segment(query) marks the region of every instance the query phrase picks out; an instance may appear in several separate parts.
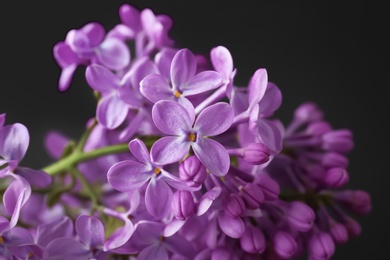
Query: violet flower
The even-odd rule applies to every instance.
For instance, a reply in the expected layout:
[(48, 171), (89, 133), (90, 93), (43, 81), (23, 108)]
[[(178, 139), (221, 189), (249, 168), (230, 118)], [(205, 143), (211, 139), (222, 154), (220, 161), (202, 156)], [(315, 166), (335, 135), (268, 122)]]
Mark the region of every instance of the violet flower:
[(190, 110), (192, 106), (191, 102), (185, 97), (199, 94), (216, 88), (221, 85), (222, 80), (221, 76), (215, 71), (204, 71), (196, 74), (197, 63), (195, 57), (192, 52), (187, 49), (182, 49), (176, 53), (170, 66), (170, 82), (165, 79), (162, 75), (156, 74), (152, 74), (145, 77), (140, 84), (140, 90), (143, 95), (152, 102), (155, 103), (160, 100), (171, 100), (176, 101), (183, 105), (186, 109)]
[(140, 139), (134, 139), (129, 144), (130, 151), (135, 156), (138, 161), (127, 160), (119, 162), (113, 165), (107, 173), (108, 181), (115, 189), (125, 192), (137, 190), (147, 183), (145, 198), (146, 207), (151, 215), (161, 218), (167, 215), (171, 211), (170, 206), (173, 197), (173, 193), (169, 185), (179, 190), (196, 190), (188, 186), (178, 178), (167, 172), (162, 168), (164, 164), (155, 162), (149, 155), (146, 145)]
[(219, 143), (207, 137), (221, 134), (229, 128), (233, 119), (233, 109), (226, 103), (217, 103), (203, 110), (195, 121), (195, 114), (194, 109), (191, 105), (188, 110), (178, 103), (171, 101), (159, 101), (154, 106), (152, 112), (153, 120), (158, 128), (164, 133), (171, 135), (162, 138), (155, 142), (151, 148), (151, 152), (153, 160), (158, 163), (168, 164), (180, 161), (185, 157), (191, 147), (195, 154), (202, 163), (209, 171), (209, 172), (218, 176), (222, 176), (226, 174), (230, 166), (229, 156), (225, 148)]
[(119, 39), (112, 37), (105, 37), (105, 31), (103, 26), (97, 23), (89, 23), (78, 29), (74, 29), (68, 32), (65, 41), (59, 42), (53, 47), (53, 54), (57, 63), (61, 67), (62, 71), (60, 76), (58, 89), (61, 91), (67, 90), (69, 86), (74, 73), (79, 65), (87, 65), (91, 63), (97, 63), (103, 65), (112, 70), (118, 71), (123, 69), (130, 63), (130, 52), (128, 47)]

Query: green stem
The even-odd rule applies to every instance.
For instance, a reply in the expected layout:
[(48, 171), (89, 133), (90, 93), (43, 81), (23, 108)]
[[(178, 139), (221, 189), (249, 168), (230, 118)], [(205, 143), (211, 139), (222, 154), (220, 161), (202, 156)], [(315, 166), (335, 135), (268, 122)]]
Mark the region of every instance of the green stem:
[(73, 167), (69, 168), (69, 169), (72, 175), (80, 181), (84, 189), (87, 193), (92, 202), (92, 209), (97, 208), (98, 204), (98, 197), (94, 190), (85, 177), (80, 171)]
[(93, 120), (93, 121), (90, 126), (89, 126), (81, 137), (76, 148), (77, 150), (82, 151), (83, 151), (85, 144), (93, 129), (94, 129), (98, 122), (97, 121), (95, 117)]
[(115, 154), (121, 153), (130, 151), (129, 150), (127, 142), (126, 144), (121, 144), (103, 147), (88, 152), (84, 152), (76, 150), (68, 156), (42, 169), (44, 171), (51, 175), (55, 175), (65, 171), (81, 162), (83, 162), (101, 157), (106, 155)]

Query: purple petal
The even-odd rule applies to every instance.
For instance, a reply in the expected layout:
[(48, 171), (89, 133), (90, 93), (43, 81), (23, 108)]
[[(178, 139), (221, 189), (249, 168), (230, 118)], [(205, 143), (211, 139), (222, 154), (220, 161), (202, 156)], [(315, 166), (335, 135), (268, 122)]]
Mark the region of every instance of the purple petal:
[(282, 149), (282, 134), (280, 129), (276, 123), (272, 121), (264, 119), (259, 118), (257, 122), (257, 126), (254, 132), (257, 132), (259, 139), (268, 147), (274, 152), (277, 153)]
[(27, 128), (23, 125), (19, 123), (14, 123), (16, 124), (4, 126), (0, 131), (0, 154), (4, 159), (11, 160), (17, 160), (19, 163), (23, 159), (29, 145), (29, 133)]
[(106, 37), (109, 38), (116, 38), (123, 42), (123, 41), (135, 39), (135, 32), (127, 26), (122, 24), (117, 24), (107, 33)]
[(141, 187), (150, 179), (153, 174), (151, 171), (154, 170), (149, 168), (141, 163), (136, 162), (134, 161), (127, 160), (116, 163), (109, 170), (107, 174), (108, 181), (114, 189), (125, 192), (139, 189)]
[(137, 32), (141, 30), (140, 15), (140, 14), (139, 10), (132, 6), (128, 4), (122, 4), (119, 10), (119, 14), (121, 22), (129, 27), (134, 31)]
[(262, 98), (258, 104), (259, 106), (259, 115), (262, 117), (267, 117), (271, 116), (274, 112), (276, 110), (279, 108), (282, 102), (282, 95), (280, 89), (273, 83), (269, 82), (267, 86), (267, 88), (263, 98)]
[(219, 143), (213, 140), (206, 138), (198, 137), (197, 142), (192, 144), (192, 147), (195, 153), (195, 154), (202, 163), (209, 171), (212, 174), (219, 176), (224, 176), (228, 172), (230, 165), (230, 159), (228, 154), (225, 148)]
[(140, 260), (148, 260), (152, 259), (167, 260), (169, 259), (168, 253), (162, 243), (155, 243), (157, 244), (153, 244), (145, 248), (138, 254), (137, 259)]
[(118, 127), (126, 118), (129, 109), (126, 103), (123, 102), (115, 92), (109, 95), (102, 98), (99, 102), (97, 108), (97, 118), (100, 124), (104, 126), (109, 129), (114, 129)]
[(20, 211), (23, 206), (27, 201), (31, 194), (31, 188), (25, 179), (21, 177), (16, 175), (11, 175), (15, 179), (8, 187), (4, 193), (3, 198), (3, 205), (7, 213), (11, 215), (11, 219), (9, 225), (11, 228), (15, 226), (19, 218)]
[(173, 193), (170, 187), (163, 181), (158, 179), (158, 177), (151, 178), (151, 180), (146, 190), (145, 197), (145, 204), (148, 211), (152, 216), (159, 218), (163, 218), (171, 212), (171, 208), (170, 206), (172, 201)]
[(155, 124), (159, 130), (167, 134), (174, 135), (182, 135), (186, 133), (191, 127), (193, 123), (193, 116), (181, 105), (176, 102), (172, 101), (163, 101), (156, 102), (152, 109), (152, 117)]
[(140, 248), (143, 248), (156, 242), (156, 240), (159, 240), (161, 235), (162, 235), (163, 231), (165, 225), (159, 222), (156, 222), (144, 220), (140, 220), (135, 226), (135, 231), (129, 242), (130, 242)]
[(71, 237), (73, 233), (73, 223), (69, 217), (62, 217), (60, 218), (54, 219), (49, 222), (39, 225), (36, 234), (36, 243), (44, 247), (46, 247), (50, 242), (57, 238), (64, 237)]
[(147, 76), (140, 82), (140, 91), (142, 94), (144, 96), (152, 102), (154, 103), (160, 100), (169, 100), (173, 98), (174, 96), (171, 88), (168, 83), (161, 75), (155, 74), (151, 74)]
[(90, 248), (94, 248), (103, 245), (104, 241), (104, 227), (100, 220), (95, 217), (93, 217), (86, 215), (81, 215), (76, 219), (75, 226), (76, 232), (82, 242)]
[(155, 142), (151, 148), (151, 156), (153, 161), (159, 164), (163, 164), (163, 165), (172, 163), (177, 162), (183, 159), (187, 154), (190, 148), (190, 143), (187, 141), (185, 136), (179, 137), (169, 136), (161, 138)]
[(120, 79), (108, 69), (107, 68), (97, 64), (93, 64), (89, 66), (88, 66), (85, 73), (86, 79), (89, 85), (95, 90), (104, 93), (108, 92), (115, 89), (119, 89), (120, 83)]
[(140, 86), (140, 82), (147, 76), (151, 74), (158, 74), (158, 70), (155, 64), (147, 57), (143, 57), (138, 59), (133, 62), (131, 68), (128, 73), (126, 73), (123, 77), (122, 81), (128, 79), (131, 84), (132, 88), (138, 92), (139, 92)]
[(132, 154), (142, 163), (146, 165), (150, 165), (151, 163), (149, 152), (144, 142), (141, 140), (137, 138), (130, 141), (129, 146), (129, 148)]
[(268, 77), (266, 69), (258, 69), (253, 75), (249, 84), (249, 106), (250, 108), (257, 104), (259, 101), (263, 99), (266, 89), (267, 89)]
[(107, 238), (106, 242), (104, 244), (104, 248), (103, 246), (104, 251), (106, 251), (117, 248), (123, 245), (130, 239), (134, 232), (134, 226), (133, 224), (129, 219), (125, 220), (125, 225), (122, 227), (117, 229), (111, 236)]
[(222, 78), (219, 73), (218, 73), (214, 71), (204, 71), (191, 78), (190, 81), (185, 85), (180, 88), (186, 96), (194, 95), (208, 91), (216, 88), (220, 86), (222, 82)]
[(43, 188), (46, 187), (51, 184), (52, 180), (50, 175), (49, 175), (45, 172), (24, 167), (17, 167), (15, 171), (15, 174), (19, 175), (26, 179), (30, 184), (31, 185), (39, 188)]
[(202, 197), (198, 205), (197, 214), (197, 216), (203, 215), (203, 214), (207, 212), (207, 211), (210, 207), (213, 201), (218, 198), (221, 192), (221, 188), (219, 187), (214, 187), (214, 188), (206, 192)]
[(125, 68), (130, 62), (130, 53), (129, 49), (126, 44), (119, 40), (115, 38), (110, 38), (103, 41), (103, 42), (96, 51), (96, 54), (101, 64), (113, 70), (121, 70)]
[(195, 187), (188, 186), (188, 184), (179, 178), (169, 173), (162, 169), (161, 170), (161, 174), (163, 175), (164, 179), (164, 181), (172, 187), (173, 187), (179, 190), (194, 191), (198, 190), (202, 187), (201, 186)]
[(233, 238), (239, 238), (244, 234), (245, 230), (245, 226), (241, 218), (233, 218), (226, 214), (222, 212), (221, 212), (218, 217), (218, 222), (220, 227), (225, 234)]
[(83, 245), (79, 242), (72, 238), (66, 238), (62, 237), (54, 240), (49, 243), (46, 248), (44, 254), (44, 259), (63, 259), (82, 260), (89, 259), (90, 250)]
[(65, 136), (58, 132), (56, 132), (52, 131), (47, 134), (44, 139), (44, 145), (50, 156), (54, 158), (55, 159), (59, 159), (61, 156), (63, 152), (69, 141), (69, 139)]
[(78, 65), (76, 64), (74, 64), (67, 67), (63, 68), (61, 73), (59, 81), (58, 90), (62, 92), (67, 90), (70, 85), (72, 79)]
[(176, 219), (173, 220), (173, 221), (166, 225), (166, 226), (163, 232), (163, 236), (165, 237), (169, 237), (173, 235), (178, 231), (180, 230), (182, 226), (186, 223), (186, 220)]
[(53, 51), (53, 55), (55, 59), (59, 66), (63, 69), (72, 65), (74, 65), (78, 63), (78, 59), (76, 54), (73, 51), (69, 45), (64, 42), (59, 42), (54, 46)]
[(211, 50), (210, 56), (214, 69), (221, 74), (221, 76), (225, 79), (229, 79), (231, 72), (232, 74), (233, 68), (233, 60), (231, 54), (228, 49), (223, 46), (217, 46)]
[(196, 59), (192, 52), (187, 49), (182, 49), (177, 52), (172, 61), (171, 66), (171, 78), (174, 89), (178, 89), (185, 84), (195, 75), (197, 66)]
[(103, 40), (105, 35), (105, 31), (103, 26), (101, 24), (94, 22), (87, 24), (81, 28), (82, 31), (88, 39), (89, 41), (89, 46), (93, 48), (93, 47), (97, 47)]
[(34, 243), (33, 237), (29, 231), (23, 228), (17, 227), (15, 227), (3, 234), (1, 236), (7, 240), (7, 246), (21, 246), (19, 245)]
[(199, 115), (194, 125), (194, 129), (200, 134), (204, 136), (213, 136), (218, 135), (226, 131), (231, 126), (234, 117), (234, 113), (232, 107), (226, 103), (221, 102), (210, 106), (203, 110)]
[(177, 52), (177, 49), (165, 48), (159, 52), (155, 55), (155, 62), (160, 73), (166, 80), (169, 80), (170, 78), (170, 69), (173, 58)]

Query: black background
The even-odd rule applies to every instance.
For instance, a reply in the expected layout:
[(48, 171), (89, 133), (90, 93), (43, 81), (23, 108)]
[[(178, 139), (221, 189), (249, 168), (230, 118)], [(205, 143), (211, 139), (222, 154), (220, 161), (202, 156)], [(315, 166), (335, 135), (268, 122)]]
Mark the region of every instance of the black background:
[[(363, 228), (362, 236), (351, 240), (345, 245), (338, 247), (334, 259), (388, 259), (389, 225), (390, 215), (388, 211), (390, 189), (388, 163), (389, 100), (384, 91), (389, 87), (390, 65), (389, 54), (390, 6), (383, 1), (353, 1), (343, 4), (324, 1), (291, 1), (287, 3), (276, 1), (254, 1), (250, 4), (234, 1), (169, 1), (126, 1), (140, 9), (150, 8), (157, 14), (162, 13), (170, 15), (175, 21), (171, 33), (178, 47), (186, 47), (197, 53), (208, 53), (213, 46), (225, 45), (231, 52), (238, 72), (235, 82), (244, 86), (257, 68), (267, 68), (269, 80), (275, 82), (282, 90), (284, 102), (276, 115), (286, 123), (291, 119), (293, 109), (302, 102), (315, 100), (325, 112), (325, 117), (336, 128), (348, 128), (354, 132), (355, 148), (350, 154), (350, 187), (369, 191), (372, 196), (373, 210), (370, 215), (358, 218)], [(39, 168), (51, 162), (42, 145), (43, 135), (50, 129), (59, 130), (73, 138), (78, 138), (84, 127), (86, 120), (95, 114), (95, 105), (91, 92), (84, 79), (84, 67), (78, 69), (68, 92), (62, 93), (57, 92), (57, 83), (60, 71), (52, 56), (52, 48), (55, 43), (62, 41), (69, 30), (93, 21), (99, 22), (108, 30), (119, 22), (118, 9), (122, 1), (107, 0), (103, 1), (11, 1), (1, 0), (0, 5), (0, 113), (7, 112), (7, 124), (21, 122), (29, 128), (31, 140), (28, 152), (22, 165)]]

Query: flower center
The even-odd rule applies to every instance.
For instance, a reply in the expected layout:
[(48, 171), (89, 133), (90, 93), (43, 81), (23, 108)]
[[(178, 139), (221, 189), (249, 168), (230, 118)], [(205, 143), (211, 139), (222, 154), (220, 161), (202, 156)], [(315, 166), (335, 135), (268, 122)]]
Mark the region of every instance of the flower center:
[(178, 91), (176, 91), (175, 93), (174, 91), (174, 95), (177, 99), (178, 98), (180, 97), (182, 93)]
[(161, 173), (161, 170), (160, 169), (156, 167), (154, 170), (154, 173), (157, 175)]
[(192, 133), (191, 132), (188, 136), (188, 141), (195, 142), (196, 140), (196, 136), (197, 138), (196, 134)]
[(3, 244), (4, 243), (4, 239), (0, 236), (0, 244)]

